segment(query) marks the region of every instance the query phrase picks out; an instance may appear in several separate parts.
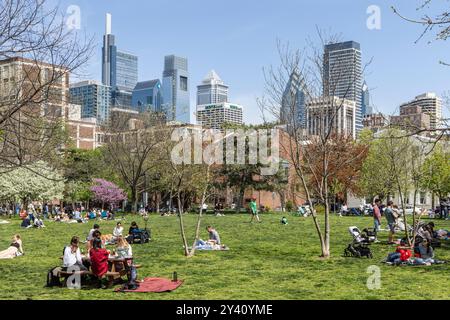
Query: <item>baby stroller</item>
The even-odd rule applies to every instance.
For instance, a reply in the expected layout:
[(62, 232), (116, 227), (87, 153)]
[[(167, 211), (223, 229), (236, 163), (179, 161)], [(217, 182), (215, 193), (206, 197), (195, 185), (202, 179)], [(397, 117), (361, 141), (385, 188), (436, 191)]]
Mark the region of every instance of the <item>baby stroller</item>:
[(373, 257), (370, 247), (371, 243), (376, 242), (376, 232), (372, 231), (369, 231), (369, 229), (364, 229), (363, 234), (358, 228), (354, 226), (349, 228), (349, 233), (353, 236), (353, 240), (344, 251), (344, 257), (355, 257), (359, 258), (366, 257), (372, 259)]

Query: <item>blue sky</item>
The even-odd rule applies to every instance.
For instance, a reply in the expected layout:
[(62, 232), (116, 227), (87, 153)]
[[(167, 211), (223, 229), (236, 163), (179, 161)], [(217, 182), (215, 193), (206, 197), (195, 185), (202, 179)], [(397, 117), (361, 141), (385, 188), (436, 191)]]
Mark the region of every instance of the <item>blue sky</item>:
[[(389, 6), (394, 5), (406, 15), (415, 17), (420, 16), (414, 8), (422, 1), (416, 0), (259, 0), (229, 0), (225, 1), (197, 0), (159, 0), (60, 0), (61, 9), (77, 4), (81, 10), (82, 31), (97, 38), (98, 46), (87, 69), (89, 73), (86, 78), (101, 80), (101, 46), (106, 12), (113, 14), (113, 29), (119, 49), (139, 55), (139, 81), (162, 77), (164, 55), (173, 54), (188, 57), (191, 77), (190, 84), (192, 107), (194, 113), (196, 87), (210, 70), (214, 69), (230, 87), (230, 100), (245, 106), (244, 119), (248, 124), (261, 122), (260, 113), (256, 105), (256, 98), (262, 96), (264, 90), (263, 67), (277, 65), (279, 61), (276, 48), (276, 40), (289, 41), (292, 47), (303, 48), (306, 44), (305, 39), (316, 35), (316, 27), (342, 34), (342, 40), (353, 40), (361, 43), (364, 63), (374, 58), (367, 71), (366, 80), (372, 92), (372, 101), (378, 111), (394, 115), (400, 103), (408, 101), (420, 94), (429, 91), (441, 94), (450, 90), (450, 68), (439, 64), (440, 60), (450, 61), (450, 42), (435, 41), (432, 33), (417, 44), (413, 43), (421, 35), (422, 27), (407, 23), (394, 15)], [(368, 18), (367, 9), (370, 5), (378, 5), (381, 9), (381, 30), (369, 30), (365, 24)], [(444, 4), (436, 2), (441, 8)]]

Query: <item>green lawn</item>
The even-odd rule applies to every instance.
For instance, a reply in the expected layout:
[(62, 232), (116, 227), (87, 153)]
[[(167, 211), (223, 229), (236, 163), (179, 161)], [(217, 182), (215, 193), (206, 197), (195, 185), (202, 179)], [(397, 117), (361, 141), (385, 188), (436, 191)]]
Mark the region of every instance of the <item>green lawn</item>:
[[(263, 224), (249, 224), (249, 215), (230, 215), (223, 217), (207, 216), (202, 225), (212, 224), (219, 231), (223, 242), (232, 249), (227, 252), (199, 252), (195, 258), (188, 259), (183, 256), (181, 239), (178, 232), (178, 221), (176, 217), (151, 216), (149, 223), (152, 229), (153, 241), (145, 246), (134, 245), (133, 250), (137, 262), (145, 266), (139, 270), (139, 277), (170, 277), (175, 270), (185, 282), (179, 289), (171, 293), (155, 294), (127, 294), (115, 293), (111, 290), (92, 289), (88, 290), (50, 289), (44, 288), (47, 270), (59, 264), (63, 248), (73, 235), (86, 236), (93, 224), (75, 225), (47, 223), (47, 228), (42, 230), (20, 230), (18, 220), (8, 225), (0, 225), (0, 250), (6, 249), (13, 234), (18, 232), (22, 235), (26, 255), (10, 261), (0, 261), (0, 299), (141, 299), (160, 300), (195, 299), (247, 299), (256, 300), (279, 299), (428, 299), (448, 299), (450, 284), (449, 278), (450, 264), (427, 267), (392, 267), (383, 265), (379, 262), (395, 248), (380, 244), (373, 244), (374, 260), (342, 258), (343, 250), (351, 239), (347, 229), (354, 224), (362, 229), (372, 225), (372, 218), (333, 217), (332, 258), (326, 261), (318, 258), (320, 250), (311, 218), (289, 217), (289, 226), (283, 226), (279, 223), (281, 215), (263, 215)], [(381, 267), (382, 285), (380, 290), (371, 291), (367, 289), (366, 282), (368, 277), (367, 268), (372, 265)], [(436, 250), (439, 259), (450, 260), (450, 244), (446, 243), (444, 247)], [(185, 218), (189, 234), (193, 236), (196, 217), (192, 215)], [(100, 222), (104, 234), (112, 232), (114, 222)], [(450, 229), (450, 222), (437, 221), (437, 227)], [(127, 217), (126, 230), (133, 217)], [(388, 234), (382, 233), (379, 237), (384, 241)], [(202, 236), (206, 238), (206, 232), (203, 227)], [(145, 224), (138, 219), (141, 227)]]

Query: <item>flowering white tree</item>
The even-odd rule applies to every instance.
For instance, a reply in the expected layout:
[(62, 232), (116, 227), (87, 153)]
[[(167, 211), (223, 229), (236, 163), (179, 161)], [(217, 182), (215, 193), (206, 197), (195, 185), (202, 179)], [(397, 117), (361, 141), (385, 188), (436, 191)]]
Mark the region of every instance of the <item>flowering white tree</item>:
[(6, 173), (0, 175), (0, 199), (10, 201), (21, 201), (24, 203), (28, 201), (62, 199), (64, 190), (64, 180), (61, 174), (54, 170), (45, 162), (40, 161), (24, 167), (19, 167)]

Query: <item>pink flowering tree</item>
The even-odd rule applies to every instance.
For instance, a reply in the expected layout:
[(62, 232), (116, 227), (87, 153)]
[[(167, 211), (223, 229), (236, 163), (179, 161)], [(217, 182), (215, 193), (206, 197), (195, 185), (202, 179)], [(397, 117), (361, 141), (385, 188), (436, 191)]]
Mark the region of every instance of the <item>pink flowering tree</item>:
[(112, 206), (117, 205), (121, 202), (127, 199), (127, 196), (125, 192), (112, 182), (102, 179), (94, 179), (93, 184), (90, 190), (93, 194), (94, 200), (102, 203), (102, 209), (104, 209), (104, 204), (108, 204)]

